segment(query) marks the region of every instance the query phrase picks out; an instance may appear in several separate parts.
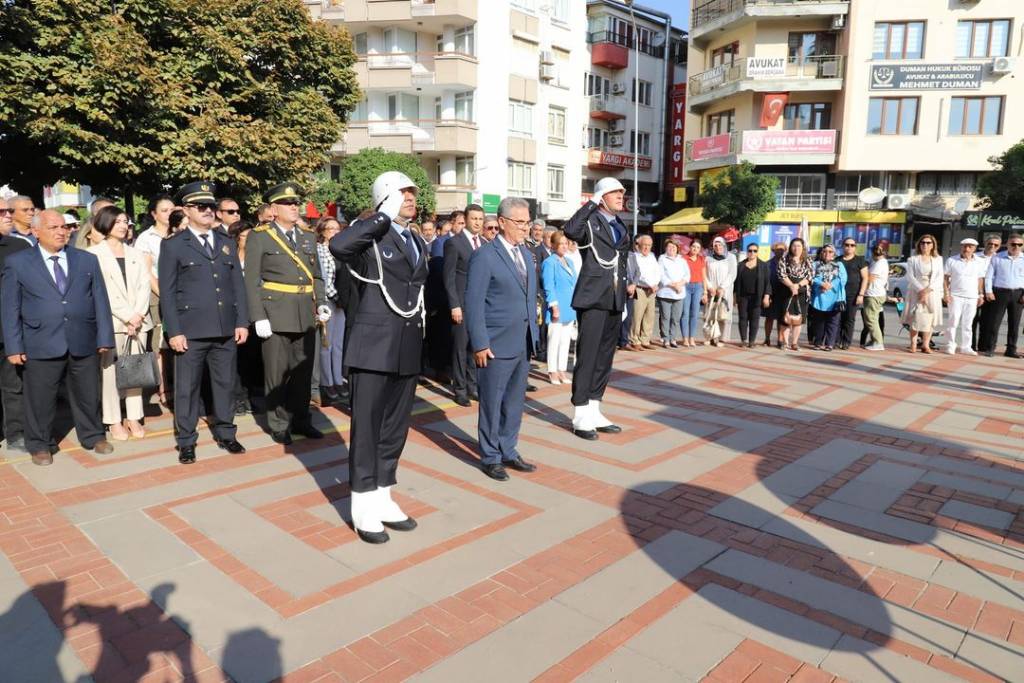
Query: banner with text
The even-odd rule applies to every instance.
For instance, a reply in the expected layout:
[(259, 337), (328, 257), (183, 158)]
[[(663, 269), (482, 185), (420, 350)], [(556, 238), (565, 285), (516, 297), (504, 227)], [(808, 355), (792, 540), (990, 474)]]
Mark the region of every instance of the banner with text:
[(836, 148), (836, 130), (794, 130), (772, 131), (743, 131), (742, 142), (742, 152), (753, 154), (779, 154), (783, 153), (802, 154), (811, 154), (834, 153)]
[(974, 62), (915, 64), (871, 65), (870, 90), (976, 90), (981, 87), (985, 66), (984, 62)]
[(684, 183), (684, 158), (685, 146), (684, 129), (686, 114), (686, 83), (678, 83), (673, 86), (671, 98), (670, 138), (669, 181), (671, 185), (680, 185)]

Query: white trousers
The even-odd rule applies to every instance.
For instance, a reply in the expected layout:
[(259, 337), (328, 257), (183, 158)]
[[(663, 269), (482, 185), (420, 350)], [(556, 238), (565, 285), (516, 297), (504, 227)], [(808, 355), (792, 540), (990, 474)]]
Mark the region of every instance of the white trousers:
[[(103, 353), (101, 357), (101, 377), (102, 415), (103, 423), (107, 425), (120, 424), (122, 420), (122, 416), (120, 404), (122, 397), (125, 401), (126, 417), (130, 420), (141, 420), (144, 416), (144, 412), (141, 389), (132, 389), (119, 392), (116, 385), (116, 373), (114, 363), (118, 354), (123, 350), (127, 334), (121, 333), (115, 333), (115, 349)], [(137, 337), (141, 343), (141, 350), (138, 345), (133, 345), (133, 351), (138, 352), (146, 347), (149, 332), (140, 332)]]
[(972, 326), (977, 308), (977, 298), (952, 297), (947, 309), (948, 316), (947, 327), (947, 348), (955, 349), (958, 345), (960, 351), (967, 351), (971, 349), (972, 333)]
[(547, 325), (547, 361), (549, 373), (560, 372), (565, 372), (567, 369), (570, 346), (572, 339), (573, 323), (558, 323), (552, 322)]

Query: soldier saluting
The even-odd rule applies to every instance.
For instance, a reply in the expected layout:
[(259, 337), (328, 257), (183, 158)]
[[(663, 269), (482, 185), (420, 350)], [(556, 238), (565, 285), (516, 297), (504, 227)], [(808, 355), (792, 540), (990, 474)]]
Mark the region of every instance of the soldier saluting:
[(389, 540), (385, 527), (404, 532), (417, 526), (392, 499), (391, 488), (395, 485), (398, 462), (407, 437), (417, 378), (420, 372), (424, 317), (423, 289), (428, 273), (426, 244), (407, 227), (416, 214), (417, 185), (403, 173), (389, 172), (379, 175), (372, 187), (373, 206), (378, 212), (353, 224), (330, 241), (331, 252), (349, 267), (359, 287), (358, 305), (350, 315), (351, 325), (346, 341), (344, 364), (349, 373), (352, 409), (349, 459), (352, 523), (362, 541), (381, 544)]
[(303, 190), (295, 182), (285, 182), (269, 189), (262, 198), (270, 206), (273, 220), (254, 229), (246, 244), (245, 281), (249, 304), (249, 315), (255, 326), (256, 334), (263, 340), (262, 349), (268, 422), (275, 442), (288, 446), (292, 433), (318, 439), (324, 435), (312, 425), (309, 407), (316, 338), (316, 324), (330, 319), (331, 311), (327, 304), (317, 256), (314, 234), (298, 226), (299, 206)]

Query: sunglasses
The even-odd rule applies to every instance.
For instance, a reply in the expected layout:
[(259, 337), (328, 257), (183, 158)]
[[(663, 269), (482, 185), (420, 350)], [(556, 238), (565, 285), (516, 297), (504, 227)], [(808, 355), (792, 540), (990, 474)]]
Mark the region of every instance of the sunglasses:
[(846, 243), (842, 245), (845, 248), (855, 248), (857, 244), (853, 243)]
[(208, 210), (213, 211), (215, 210), (215, 206), (210, 204), (201, 203), (189, 203), (184, 205), (186, 208), (190, 208), (202, 211)]
[(12, 215), (14, 210), (10, 209), (0, 209), (0, 215)]
[(922, 240), (921, 244), (934, 244), (934, 242), (930, 240)]
[(238, 215), (241, 211), (237, 209), (221, 209), (220, 212), (232, 215)]
[(759, 251), (759, 249), (755, 248), (751, 248), (747, 250), (747, 253), (758, 253)]
[(1018, 242), (1014, 242), (1016, 243), (1010, 243), (1009, 246), (1014, 247), (1020, 247), (1024, 246), (1024, 243)]

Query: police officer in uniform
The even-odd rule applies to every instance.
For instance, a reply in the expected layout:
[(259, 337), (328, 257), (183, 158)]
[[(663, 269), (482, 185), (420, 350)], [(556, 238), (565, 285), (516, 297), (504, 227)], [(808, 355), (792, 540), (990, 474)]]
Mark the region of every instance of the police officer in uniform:
[(352, 407), (349, 458), (352, 524), (363, 541), (382, 544), (390, 539), (385, 528), (402, 531), (413, 530), (417, 524), (392, 500), (391, 489), (396, 482), (397, 465), (406, 441), (416, 385), (421, 368), (424, 316), (423, 291), (428, 272), (426, 244), (407, 227), (416, 214), (417, 184), (400, 172), (384, 172), (375, 180), (371, 191), (376, 214), (356, 222), (331, 240), (330, 251), (351, 270), (358, 292), (358, 304), (347, 313), (352, 325), (347, 332), (344, 364), (349, 374)]
[(327, 303), (316, 250), (315, 234), (298, 226), (302, 188), (293, 181), (274, 186), (264, 194), (264, 200), (271, 208), (274, 218), (269, 224), (262, 224), (253, 230), (246, 242), (245, 281), (249, 304), (249, 315), (262, 342), (267, 416), (273, 440), (284, 445), (290, 444), (292, 432), (317, 440), (324, 435), (312, 425), (310, 410), (311, 387), (316, 341), (316, 325), (330, 319), (331, 310)]
[(572, 403), (574, 407), (573, 434), (588, 440), (598, 439), (598, 432), (619, 433), (622, 429), (601, 415), (600, 403), (608, 383), (626, 299), (626, 268), (631, 242), (629, 232), (616, 214), (623, 209), (625, 189), (617, 179), (608, 177), (598, 181), (591, 199), (573, 215), (563, 229), (566, 236), (579, 244), (583, 262), (571, 305), (577, 311), (579, 332), (572, 388)]
[(180, 189), (175, 199), (188, 217), (189, 228), (166, 239), (161, 246), (158, 268), (164, 329), (174, 356), (175, 427), (179, 462), (189, 464), (194, 463), (199, 400), (204, 368), (208, 370), (211, 383), (213, 417), (211, 428), (217, 445), (231, 453), (241, 453), (246, 450), (236, 439), (233, 398), (237, 345), (245, 343), (248, 335), (248, 318), (245, 287), (235, 242), (213, 229), (215, 214), (214, 184), (201, 181), (188, 184)]

